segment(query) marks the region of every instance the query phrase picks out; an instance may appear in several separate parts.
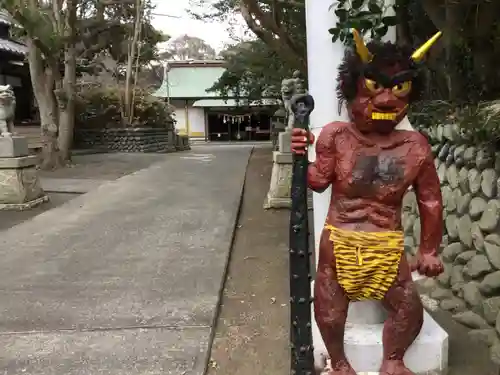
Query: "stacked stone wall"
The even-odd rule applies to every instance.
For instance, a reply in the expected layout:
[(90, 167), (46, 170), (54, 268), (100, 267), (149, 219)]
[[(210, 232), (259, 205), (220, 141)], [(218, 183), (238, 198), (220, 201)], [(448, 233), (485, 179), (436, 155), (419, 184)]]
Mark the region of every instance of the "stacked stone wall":
[(119, 152), (138, 152), (147, 153), (172, 152), (190, 149), (188, 136), (180, 136), (176, 134), (172, 126), (167, 128), (115, 128), (93, 129), (75, 129), (75, 147), (82, 149), (98, 149), (102, 151)]
[[(492, 347), (491, 354), (496, 363), (500, 363), (500, 214), (500, 152), (463, 144), (455, 127), (448, 125), (439, 127), (429, 134), (435, 157), (435, 163), (441, 183), (444, 207), (444, 221), (445, 227), (440, 255), (445, 265), (445, 271), (433, 285), (429, 296), (438, 302), (441, 308), (451, 312), (457, 321), (471, 328), (470, 334), (485, 341)], [(414, 192), (410, 191), (405, 198), (403, 212), (403, 223), (405, 231), (405, 241), (408, 251), (415, 252), (420, 240), (420, 227), (417, 204)]]

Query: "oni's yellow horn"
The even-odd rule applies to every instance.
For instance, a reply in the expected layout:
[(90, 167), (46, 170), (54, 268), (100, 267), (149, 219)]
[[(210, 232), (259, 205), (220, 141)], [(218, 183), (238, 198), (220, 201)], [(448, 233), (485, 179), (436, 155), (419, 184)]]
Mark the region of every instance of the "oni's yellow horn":
[(439, 31), (420, 47), (412, 54), (411, 59), (415, 62), (421, 62), (426, 54), (435, 43), (442, 35), (442, 31)]
[(364, 63), (368, 63), (372, 60), (373, 56), (368, 49), (363, 40), (363, 39), (359, 33), (356, 29), (352, 29), (352, 31), (355, 43), (357, 53), (361, 59)]

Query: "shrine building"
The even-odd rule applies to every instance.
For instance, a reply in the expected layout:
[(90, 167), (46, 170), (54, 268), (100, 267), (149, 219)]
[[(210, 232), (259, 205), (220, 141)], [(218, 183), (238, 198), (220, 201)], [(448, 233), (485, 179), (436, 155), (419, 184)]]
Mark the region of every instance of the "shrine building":
[(0, 85), (10, 85), (14, 92), (16, 99), (16, 106), (14, 124), (16, 133), (27, 138), (30, 149), (35, 150), (41, 148), (39, 115), (37, 109), (37, 105), (33, 93), (28, 62), (26, 60), (27, 52), (27, 47), (15, 37), (15, 28), (19, 27), (9, 14), (4, 10), (0, 8)]
[(271, 136), (271, 120), (280, 103), (274, 99), (264, 99), (258, 102), (250, 102), (244, 98), (239, 98), (234, 97), (222, 98), (218, 92), (206, 92), (209, 88), (213, 86), (225, 71), (223, 60), (208, 60), (206, 61), (170, 61), (164, 75), (162, 86), (152, 95), (163, 98), (175, 108), (176, 130), (182, 135), (188, 135), (191, 140), (218, 141), (269, 141)]
[(16, 97), (16, 106), (15, 119), (16, 125), (30, 120), (33, 113), (33, 106), (34, 102), (28, 64), (25, 60), (27, 53), (27, 47), (21, 43), (12, 38), (12, 28), (14, 24), (9, 14), (0, 9), (0, 85), (9, 85), (12, 87)]

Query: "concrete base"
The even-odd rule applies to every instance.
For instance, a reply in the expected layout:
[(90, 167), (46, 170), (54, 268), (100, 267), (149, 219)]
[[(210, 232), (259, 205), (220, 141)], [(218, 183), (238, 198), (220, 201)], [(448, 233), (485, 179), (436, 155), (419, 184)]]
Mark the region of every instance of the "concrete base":
[[(446, 375), (448, 366), (448, 335), (434, 320), (428, 313), (424, 311), (424, 324), (419, 335), (406, 354), (405, 361), (407, 367), (417, 375)], [(346, 355), (353, 368), (360, 375), (377, 375), (381, 364), (383, 351), (382, 340), (383, 324), (371, 324), (347, 323), (344, 342)], [(315, 350), (314, 354), (315, 360), (315, 366), (318, 372), (326, 374), (330, 366), (327, 352), (320, 335), (317, 325), (313, 323), (313, 335), (316, 339), (314, 343)]]
[(291, 151), (291, 131), (290, 129), (286, 129), (286, 130), (278, 134), (278, 150), (283, 153), (290, 153)]
[(291, 153), (283, 153), (279, 151), (273, 151), (273, 166), (269, 190), (264, 205), (264, 209), (277, 208), (291, 208), (291, 197), (290, 193), (292, 174), (292, 170), (293, 158)]
[(29, 155), (28, 143), (25, 137), (14, 136), (10, 137), (0, 137), (0, 158), (10, 158), (14, 157), (15, 158), (23, 156)]
[(0, 158), (0, 209), (5, 210), (25, 210), (33, 207), (48, 200), (41, 186), (36, 167), (36, 157), (30, 156), (24, 156), (20, 157), (14, 157)]
[[(292, 177), (293, 157), (291, 153), (283, 153), (279, 151), (273, 151), (273, 166), (269, 191), (264, 204), (264, 209), (268, 209), (291, 208), (291, 185)], [(312, 210), (312, 195), (310, 194), (308, 198), (308, 208)]]

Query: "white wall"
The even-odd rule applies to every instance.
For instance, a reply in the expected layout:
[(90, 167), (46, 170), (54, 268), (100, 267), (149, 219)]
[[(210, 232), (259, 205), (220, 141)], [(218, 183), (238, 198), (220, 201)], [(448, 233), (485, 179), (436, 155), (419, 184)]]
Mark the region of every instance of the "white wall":
[(184, 134), (186, 133), (186, 124), (185, 105), (185, 101), (181, 100), (172, 100), (170, 104), (175, 108), (175, 118), (176, 122), (175, 126), (179, 133)]
[(188, 116), (189, 118), (189, 132), (190, 137), (197, 138), (205, 138), (205, 108), (200, 108), (190, 107)]
[[(309, 93), (315, 98), (315, 108), (310, 117), (310, 129), (317, 138), (323, 126), (333, 121), (344, 121), (348, 119), (345, 109), (339, 115), (338, 110), (338, 99), (336, 93), (336, 86), (337, 68), (344, 55), (344, 47), (340, 41), (333, 43), (327, 29), (335, 26), (337, 21), (335, 13), (329, 9), (332, 1), (318, 0), (306, 0), (307, 49)], [(331, 187), (321, 194), (313, 193), (313, 199), (315, 254), (316, 266), (319, 256), (319, 242), (324, 225), (330, 201)], [(324, 370), (324, 361), (327, 356), (326, 348), (322, 339), (313, 314), (312, 318), (313, 322), (312, 333), (313, 339), (315, 368)], [(309, 159), (314, 162), (315, 156), (315, 146), (309, 148)], [(311, 287), (314, 291), (314, 281)]]
[(189, 132), (190, 137), (199, 138), (205, 138), (205, 108), (197, 108), (191, 107), (194, 101), (188, 101), (187, 103), (188, 107), (187, 116), (186, 118), (186, 101), (182, 100), (174, 100), (170, 103), (175, 109), (176, 128), (180, 134), (186, 134)]
[(187, 130), (186, 129), (186, 122), (185, 109), (183, 108), (176, 108), (175, 111), (175, 116), (176, 122), (175, 126), (178, 131), (184, 134)]

